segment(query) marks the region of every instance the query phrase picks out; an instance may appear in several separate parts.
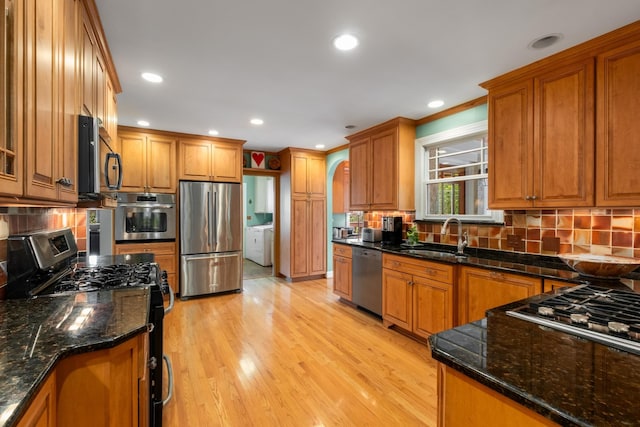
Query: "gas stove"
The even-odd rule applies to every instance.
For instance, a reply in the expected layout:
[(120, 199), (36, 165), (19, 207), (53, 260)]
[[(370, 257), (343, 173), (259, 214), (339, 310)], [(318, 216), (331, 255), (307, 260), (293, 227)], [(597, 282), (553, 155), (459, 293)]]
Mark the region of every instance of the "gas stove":
[(71, 269), (68, 275), (62, 277), (55, 283), (46, 290), (41, 293), (41, 295), (48, 294), (54, 295), (72, 292), (87, 292), (101, 290), (139, 287), (156, 284), (161, 282), (160, 272), (157, 263), (139, 263), (135, 264), (119, 264), (104, 266), (82, 267), (77, 266)]
[(507, 311), (508, 315), (578, 336), (636, 354), (640, 355), (640, 294), (625, 290), (603, 288), (590, 285), (581, 285), (570, 288), (564, 288), (557, 291), (553, 294), (545, 294), (531, 300), (527, 304)]

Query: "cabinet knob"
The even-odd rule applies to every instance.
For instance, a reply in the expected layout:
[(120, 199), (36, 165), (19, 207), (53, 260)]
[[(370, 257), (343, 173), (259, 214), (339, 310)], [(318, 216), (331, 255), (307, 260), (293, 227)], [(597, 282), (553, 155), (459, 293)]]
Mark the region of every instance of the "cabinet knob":
[(431, 275), (429, 276), (433, 276), (437, 274), (437, 273), (434, 269), (428, 268), (425, 269), (426, 274)]
[(504, 275), (500, 273), (492, 271), (490, 274), (490, 277), (493, 279), (503, 280), (504, 279)]
[(68, 178), (64, 177), (62, 177), (55, 182), (65, 187), (71, 187), (73, 184), (72, 180)]
[(407, 285), (412, 286), (414, 285), (414, 282), (412, 281), (407, 281)]
[(532, 197), (531, 195), (531, 200), (536, 200), (537, 198), (537, 196), (533, 195)]

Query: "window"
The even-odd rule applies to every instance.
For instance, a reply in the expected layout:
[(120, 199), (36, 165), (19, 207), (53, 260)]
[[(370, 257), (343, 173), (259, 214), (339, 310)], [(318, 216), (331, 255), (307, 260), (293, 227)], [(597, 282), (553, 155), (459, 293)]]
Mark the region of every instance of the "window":
[(424, 137), (416, 140), (416, 186), (417, 204), (416, 219), (442, 219), (454, 215), (462, 220), (502, 222), (502, 211), (492, 211), (488, 209), (488, 180), (487, 121), (482, 121)]

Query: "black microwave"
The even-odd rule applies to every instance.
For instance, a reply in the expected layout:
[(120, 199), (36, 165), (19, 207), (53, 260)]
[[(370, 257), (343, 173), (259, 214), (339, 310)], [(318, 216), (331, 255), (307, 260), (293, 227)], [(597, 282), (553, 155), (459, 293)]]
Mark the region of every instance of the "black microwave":
[[(99, 131), (100, 125), (100, 120), (89, 116), (79, 115), (78, 123), (79, 127), (78, 137), (79, 141), (78, 152), (78, 187), (79, 199), (98, 199), (100, 195), (101, 176), (104, 176), (104, 181), (108, 190), (118, 190), (121, 188), (122, 176), (122, 168), (120, 155), (115, 153), (108, 144), (101, 136)], [(100, 159), (100, 144), (105, 143), (109, 150), (104, 159)], [(117, 177), (112, 183), (110, 171), (113, 171)]]

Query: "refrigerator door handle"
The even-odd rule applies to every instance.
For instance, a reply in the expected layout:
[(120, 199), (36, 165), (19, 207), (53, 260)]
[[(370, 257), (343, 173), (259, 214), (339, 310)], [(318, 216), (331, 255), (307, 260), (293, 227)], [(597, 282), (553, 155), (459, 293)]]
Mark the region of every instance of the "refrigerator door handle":
[(208, 241), (210, 249), (210, 250), (214, 247), (213, 240), (213, 215), (212, 210), (211, 193), (207, 191), (207, 213), (208, 229), (209, 227), (208, 234)]
[(218, 229), (217, 231), (218, 221), (217, 215), (218, 203), (218, 192), (214, 190), (213, 205), (213, 210), (214, 214), (213, 223), (215, 227), (215, 231), (216, 232), (212, 233), (213, 238), (213, 242), (214, 248), (217, 247), (217, 237)]

